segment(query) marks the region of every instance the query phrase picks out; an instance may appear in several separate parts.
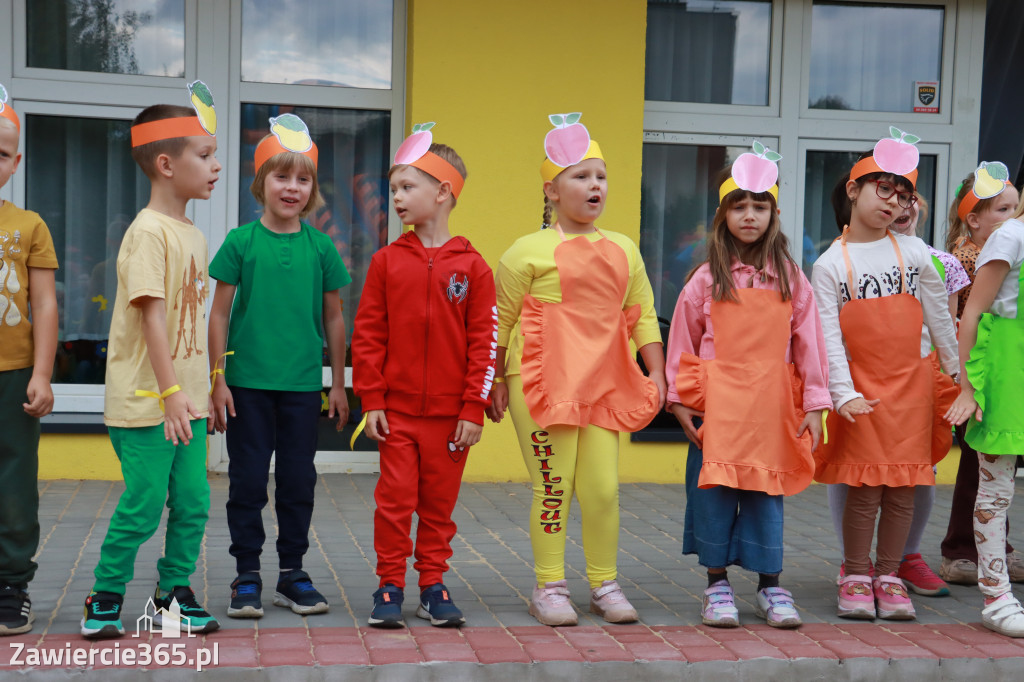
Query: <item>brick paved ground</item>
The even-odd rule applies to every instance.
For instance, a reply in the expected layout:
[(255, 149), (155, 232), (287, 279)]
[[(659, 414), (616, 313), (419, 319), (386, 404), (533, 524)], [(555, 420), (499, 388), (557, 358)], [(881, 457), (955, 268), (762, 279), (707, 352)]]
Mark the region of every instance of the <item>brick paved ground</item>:
[[(211, 518), (193, 585), (200, 598), (221, 621), (222, 630), (206, 638), (205, 646), (219, 643), (219, 669), (294, 666), (330, 667), (332, 680), (344, 671), (402, 670), (404, 664), (450, 662), (460, 679), (471, 679), (518, 664), (548, 676), (566, 677), (565, 661), (583, 665), (589, 676), (648, 661), (644, 678), (679, 675), (679, 663), (717, 675), (756, 671), (771, 679), (789, 679), (800, 668), (838, 679), (877, 678), (885, 672), (902, 678), (916, 670), (933, 679), (956, 678), (983, 670), (990, 679), (1015, 679), (1024, 653), (1024, 644), (993, 634), (979, 626), (980, 595), (974, 587), (953, 586), (951, 597), (914, 599), (919, 615), (917, 623), (849, 622), (835, 617), (835, 578), (839, 561), (823, 488), (817, 485), (787, 501), (786, 560), (782, 583), (795, 593), (806, 625), (796, 631), (776, 631), (760, 623), (752, 611), (756, 577), (735, 569), (729, 573), (738, 595), (742, 628), (724, 632), (699, 625), (699, 596), (706, 582), (694, 558), (679, 555), (684, 499), (682, 486), (647, 484), (621, 486), (620, 582), (641, 615), (641, 624), (611, 627), (587, 613), (587, 590), (577, 513), (570, 518), (567, 553), (569, 584), (581, 614), (579, 627), (554, 629), (539, 626), (526, 612), (533, 571), (525, 527), (530, 490), (523, 484), (465, 484), (455, 518), (460, 526), (447, 585), (469, 621), (462, 630), (438, 630), (415, 618), (407, 601), (408, 631), (378, 631), (364, 627), (376, 581), (373, 571), (372, 520), (374, 475), (321, 476), (306, 568), (332, 605), (328, 614), (302, 618), (270, 604), (272, 589), (264, 590), (265, 617), (259, 621), (231, 620), (224, 615), (234, 574), (225, 519), (226, 478), (213, 476)], [(0, 641), (46, 647), (88, 647), (76, 632), (107, 523), (123, 486), (117, 482), (42, 481), (40, 570), (30, 589), (38, 621), (32, 634)], [(125, 625), (140, 613), (153, 586), (163, 526), (142, 549), (126, 598)], [(922, 549), (935, 566), (948, 512), (951, 487), (941, 486)], [(263, 581), (272, 586), (276, 576), (272, 539)], [(1024, 528), (1024, 511), (1017, 505), (1011, 511), (1011, 526)], [(120, 648), (137, 646), (141, 639), (120, 639)], [(276, 529), (269, 509), (265, 517), (271, 538)], [(0, 671), (11, 668), (8, 658), (0, 654)]]

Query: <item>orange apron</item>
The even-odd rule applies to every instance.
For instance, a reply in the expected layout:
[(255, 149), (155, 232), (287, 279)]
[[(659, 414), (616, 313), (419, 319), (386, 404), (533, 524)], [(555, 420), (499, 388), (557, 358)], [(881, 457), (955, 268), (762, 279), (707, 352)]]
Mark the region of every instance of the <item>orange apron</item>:
[(814, 471), (810, 432), (797, 439), (796, 433), (805, 416), (802, 406), (803, 390), (794, 365), (784, 362), (791, 338), (792, 303), (782, 299), (781, 293), (775, 290), (746, 288), (735, 291), (740, 302), (712, 301), (710, 311), (714, 336), (715, 359), (703, 360), (687, 352), (681, 355), (676, 384), (681, 404), (706, 412), (700, 431), (703, 441), (703, 462), (698, 487), (707, 488), (721, 485), (736, 489), (762, 491), (772, 495), (791, 495), (801, 492), (811, 483)]
[(524, 299), (521, 317), (521, 332), (524, 336), (521, 369), (525, 401), (535, 422), (543, 428), (554, 424), (578, 426), (593, 424), (615, 431), (635, 431), (647, 425), (659, 410), (658, 386), (642, 373), (629, 346), (629, 336), (641, 313), (639, 304), (624, 312), (621, 307), (629, 285), (629, 266), (625, 251), (598, 231), (602, 238), (592, 242), (584, 236), (568, 239), (556, 223), (562, 242), (555, 248), (554, 257), (559, 276), (562, 295), (561, 303), (541, 302), (528, 294)]
[[(950, 427), (937, 428), (940, 395), (948, 408), (952, 379), (936, 371), (931, 359), (920, 355), (923, 313), (920, 301), (905, 291), (903, 258), (895, 238), (888, 233), (898, 260), (900, 286), (898, 294), (871, 299), (855, 299), (846, 303), (839, 315), (840, 326), (850, 356), (849, 367), (855, 387), (868, 399), (881, 399), (869, 415), (855, 415), (854, 424), (832, 412), (827, 419), (829, 443), (817, 449), (816, 480), (826, 483), (897, 487), (935, 484), (933, 466), (947, 454), (951, 443)], [(850, 294), (855, 297), (856, 289), (844, 231), (841, 240)]]

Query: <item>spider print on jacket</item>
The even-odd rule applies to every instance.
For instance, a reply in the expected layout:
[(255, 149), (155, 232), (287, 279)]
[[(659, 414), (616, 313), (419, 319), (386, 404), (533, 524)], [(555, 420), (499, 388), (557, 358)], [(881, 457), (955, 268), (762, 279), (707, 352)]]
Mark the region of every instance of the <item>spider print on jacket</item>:
[[(900, 287), (899, 269), (894, 265), (890, 270), (879, 275), (869, 273), (861, 275), (857, 282), (857, 299), (879, 298), (899, 293)], [(920, 273), (920, 268), (916, 266), (907, 266), (905, 270), (905, 282), (904, 289), (906, 293), (916, 296)], [(840, 284), (840, 291), (843, 303), (849, 302), (851, 298), (848, 283), (843, 280)]]

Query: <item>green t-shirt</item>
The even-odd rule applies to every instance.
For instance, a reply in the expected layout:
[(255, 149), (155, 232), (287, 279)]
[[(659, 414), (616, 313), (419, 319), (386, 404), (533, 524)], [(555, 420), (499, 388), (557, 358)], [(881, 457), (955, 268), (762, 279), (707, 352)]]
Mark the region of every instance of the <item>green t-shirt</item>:
[(280, 234), (270, 231), (258, 221), (230, 230), (209, 267), (209, 276), (223, 283), (237, 286), (231, 313), (226, 350), (234, 352), (225, 363), (227, 385), (258, 389), (297, 391), (321, 390), (322, 386), (323, 320), (323, 294), (349, 284), (352, 280), (329, 236), (303, 223), (298, 233)]

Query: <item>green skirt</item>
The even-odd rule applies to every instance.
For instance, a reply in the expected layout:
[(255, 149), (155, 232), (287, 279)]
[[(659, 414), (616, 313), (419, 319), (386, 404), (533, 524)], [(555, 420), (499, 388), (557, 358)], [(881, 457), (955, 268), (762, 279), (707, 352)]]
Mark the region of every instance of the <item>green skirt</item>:
[(972, 416), (967, 423), (966, 442), (980, 453), (992, 455), (1024, 455), (1024, 320), (1005, 318), (986, 312), (979, 322), (977, 341), (965, 366), (967, 376), (975, 390), (975, 398), (982, 412), (982, 421), (978, 421)]

